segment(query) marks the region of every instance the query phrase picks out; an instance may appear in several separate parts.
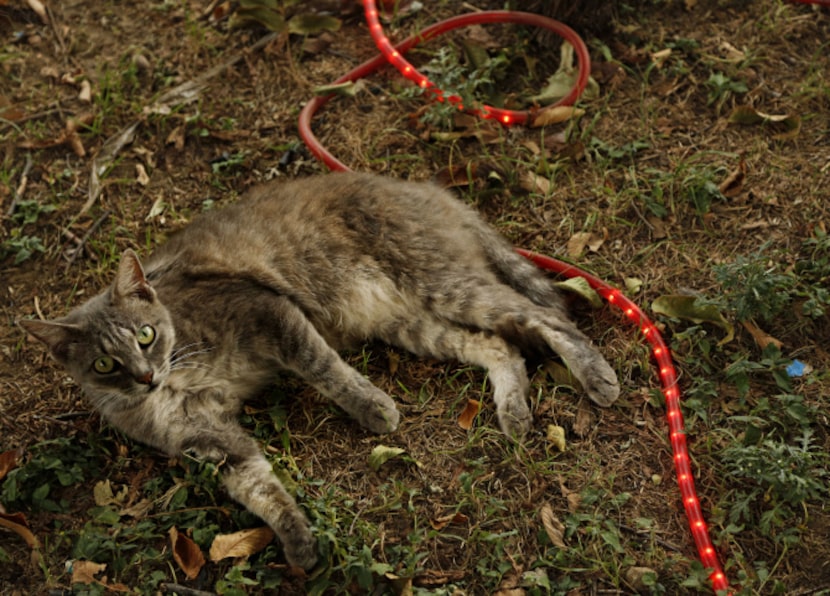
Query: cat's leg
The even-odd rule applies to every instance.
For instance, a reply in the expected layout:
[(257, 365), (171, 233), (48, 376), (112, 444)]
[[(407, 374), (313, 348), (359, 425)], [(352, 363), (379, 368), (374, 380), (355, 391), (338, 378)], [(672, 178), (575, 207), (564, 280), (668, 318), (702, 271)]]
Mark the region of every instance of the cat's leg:
[(219, 468), (223, 482), (231, 497), (267, 523), (274, 531), (282, 544), (286, 558), (289, 564), (308, 570), (316, 564), (317, 558), (316, 541), (311, 532), (309, 521), (273, 472), (272, 468), (255, 441), (238, 426), (229, 424), (221, 428), (204, 428), (205, 421), (192, 421), (191, 430), (198, 427), (198, 432), (184, 439), (180, 450), (187, 455), (201, 461), (215, 463)]
[(590, 398), (600, 406), (609, 406), (619, 395), (620, 389), (616, 374), (595, 346), (560, 309), (541, 307), (504, 284), (482, 284), (480, 279), (466, 280), (460, 283), (456, 277), (450, 290), (434, 298), (432, 307), (435, 312), (462, 324), (493, 332), (520, 345), (546, 345), (563, 358)]
[(287, 299), (281, 299), (278, 308), (278, 342), (276, 347), (280, 364), (298, 375), (347, 412), (365, 428), (377, 433), (390, 433), (398, 427), (399, 413), (393, 400), (343, 360), (340, 356), (327, 342), (300, 310)]
[(488, 372), (500, 427), (507, 436), (519, 438), (530, 429), (532, 418), (528, 404), (529, 382), (523, 357), (517, 348), (495, 334), (468, 330), (449, 321), (437, 319), (427, 316), (387, 329), (382, 339), (388, 343), (401, 347), (419, 356), (429, 356), (441, 359), (451, 359), (485, 368)]

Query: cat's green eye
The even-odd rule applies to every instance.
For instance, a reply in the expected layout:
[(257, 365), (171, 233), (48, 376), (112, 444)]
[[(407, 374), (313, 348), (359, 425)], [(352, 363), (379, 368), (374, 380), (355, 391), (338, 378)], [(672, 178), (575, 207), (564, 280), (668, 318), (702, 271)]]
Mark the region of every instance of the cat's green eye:
[(116, 366), (114, 359), (108, 356), (102, 356), (95, 360), (93, 364), (94, 370), (98, 373), (103, 374), (107, 374), (112, 372), (115, 370)]
[(149, 325), (145, 325), (140, 327), (137, 333), (137, 339), (138, 343), (142, 346), (148, 346), (153, 343), (156, 336), (156, 333), (153, 327)]

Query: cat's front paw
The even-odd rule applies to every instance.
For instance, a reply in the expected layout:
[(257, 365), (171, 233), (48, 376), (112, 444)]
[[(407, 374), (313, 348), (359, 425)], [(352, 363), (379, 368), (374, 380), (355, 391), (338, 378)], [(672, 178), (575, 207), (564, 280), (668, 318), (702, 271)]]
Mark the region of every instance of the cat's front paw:
[(374, 389), (371, 394), (366, 397), (355, 417), (360, 424), (365, 428), (378, 434), (385, 434), (395, 431), (398, 427), (400, 419), (400, 414), (394, 401), (385, 393), (378, 389)]
[(497, 412), (499, 425), (503, 433), (516, 440), (521, 440), (524, 435), (530, 430), (532, 422), (532, 416), (529, 407), (524, 398), (507, 401), (498, 407)]
[(280, 532), (278, 533), (283, 544), (283, 549), (287, 562), (291, 565), (308, 571), (315, 566), (318, 560), (317, 547), (317, 542), (312, 533), (307, 519), (300, 513), (292, 514), (284, 516), (280, 523)]

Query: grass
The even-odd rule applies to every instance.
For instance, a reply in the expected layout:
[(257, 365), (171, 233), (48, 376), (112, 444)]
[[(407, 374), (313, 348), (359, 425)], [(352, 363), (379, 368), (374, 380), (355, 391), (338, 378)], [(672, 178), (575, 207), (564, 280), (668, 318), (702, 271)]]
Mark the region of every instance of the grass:
[[(39, 566), (32, 570), (26, 543), (2, 529), (0, 588), (34, 593), (43, 588), (103, 594), (102, 584), (72, 585), (65, 562), (87, 560), (108, 565), (97, 577), (144, 594), (162, 590), (171, 581), (218, 594), (309, 593), (481, 594), (513, 589), (529, 594), (619, 593), (692, 594), (708, 591), (708, 573), (697, 561), (675, 485), (661, 393), (646, 349), (614, 311), (574, 305), (583, 325), (612, 361), (625, 387), (620, 402), (607, 411), (588, 406), (581, 394), (538, 370), (533, 381), (534, 430), (523, 445), (510, 444), (497, 431), (486, 377), (476, 369), (418, 360), (374, 344), (349, 356), (353, 365), (398, 399), (404, 415), (401, 430), (386, 438), (364, 434), (339, 411), (290, 378), (249, 405), (241, 416), (313, 523), (323, 563), (303, 579), (289, 573), (276, 543), (249, 557), (207, 563), (196, 580), (187, 580), (172, 555), (169, 531), (175, 526), (207, 554), (215, 536), (262, 524), (223, 494), (214, 468), (184, 459), (169, 460), (87, 416), (78, 393), (10, 323), (39, 309), (53, 317), (100, 289), (127, 245), (147, 249), (203, 208), (216, 208), (265, 175), (306, 175), (320, 169), (300, 148), (293, 127), (296, 110), (323, 73), (339, 75), (354, 57), (372, 52), (361, 31), (346, 27), (332, 55), (305, 56), (294, 41), (264, 57), (254, 55), (194, 103), (165, 116), (153, 115), (106, 175), (106, 191), (89, 216), (76, 220), (90, 164), (60, 148), (37, 151), (30, 187), (0, 229), (0, 266), (10, 289), (3, 311), (0, 407), (0, 453), (23, 445), (28, 453), (0, 482), (0, 502), (8, 513), (22, 512), (41, 544)], [(724, 22), (713, 23), (694, 10), (680, 14), (667, 3), (652, 3), (661, 20), (659, 35), (649, 15), (627, 12), (628, 26), (593, 46), (598, 65), (623, 67), (622, 79), (601, 81), (602, 97), (582, 103), (587, 115), (557, 127), (529, 131), (496, 129), (493, 144), (462, 135), (438, 141), (432, 132), (464, 132), (445, 111), (414, 118), (423, 100), (398, 93), (401, 83), (387, 73), (370, 82), (378, 88), (333, 102), (316, 122), (318, 133), (347, 164), (420, 179), (446, 168), (459, 168), (466, 178), (458, 193), (520, 246), (563, 257), (567, 238), (583, 230), (608, 235), (601, 246), (574, 259), (619, 287), (637, 277), (630, 296), (645, 307), (662, 294), (692, 293), (736, 325), (736, 338), (723, 344), (724, 330), (705, 321), (655, 316), (677, 363), (695, 477), (712, 539), (736, 593), (746, 596), (826, 589), (828, 469), (828, 361), (826, 351), (830, 243), (821, 189), (826, 187), (826, 129), (805, 124), (796, 141), (775, 140), (765, 128), (725, 124), (729, 111), (751, 96), (759, 109), (816, 122), (827, 103), (826, 56), (809, 43), (828, 31), (824, 18), (784, 4), (714, 3)], [(178, 81), (178, 68), (207, 69), (244, 33), (228, 33), (167, 2), (154, 12), (161, 41), (148, 76), (137, 71), (131, 56), (141, 44), (118, 46), (88, 73), (95, 81), (94, 119), (81, 136), (91, 151)], [(465, 94), (491, 102), (493, 89), (535, 86), (529, 75), (502, 80), (514, 46), (507, 43), (469, 79), (463, 54), (426, 48), (422, 57)], [(75, 89), (28, 80), (24, 63), (32, 49), (22, 45), (1, 57), (16, 85), (29, 85), (27, 113), (58, 99), (76, 110)], [(79, 237), (107, 208), (111, 219), (87, 241), (88, 254), (65, 274), (57, 274), (66, 227)], [(65, 125), (56, 115), (0, 128), (2, 141), (54, 138)], [(0, 165), (0, 199), (19, 183), (24, 160), (12, 152)], [(740, 192), (725, 197), (718, 186), (742, 159), (748, 172)], [(455, 422), (470, 398), (485, 404), (472, 430), (463, 432)], [(728, 65), (720, 58), (712, 29), (749, 57)], [(535, 66), (539, 86), (559, 57), (555, 46)], [(528, 172), (550, 181), (550, 191), (524, 189), (520, 183)], [(548, 425), (565, 429), (565, 452), (546, 439)], [(135, 163), (147, 164), (152, 184), (145, 188), (135, 182)], [(757, 31), (729, 25), (730, 13), (761, 24)], [(673, 52), (660, 67), (640, 57), (666, 48)], [(395, 454), (379, 466), (370, 461), (376, 447)], [(185, 128), (182, 149), (166, 141), (179, 125)], [(159, 196), (166, 205), (163, 215), (144, 220)], [(811, 367), (800, 377), (787, 372), (796, 359)], [(768, 338), (759, 343), (740, 324), (759, 327)], [(395, 27), (415, 27), (431, 13), (396, 22)], [(782, 55), (794, 57), (785, 70), (777, 58)]]

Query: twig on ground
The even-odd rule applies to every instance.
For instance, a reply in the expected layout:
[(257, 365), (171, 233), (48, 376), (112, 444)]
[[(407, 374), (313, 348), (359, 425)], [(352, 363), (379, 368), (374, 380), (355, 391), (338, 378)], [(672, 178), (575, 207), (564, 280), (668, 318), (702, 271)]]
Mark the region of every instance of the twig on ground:
[(11, 202), (7, 211), (7, 216), (12, 216), (27, 187), (28, 180), (28, 176), (33, 164), (31, 154), (27, 153), (26, 158), (26, 162), (20, 177), (20, 181), (14, 192)]
[(215, 592), (209, 592), (191, 588), (174, 583), (168, 583), (161, 583), (159, 588), (163, 591), (161, 592), (178, 594), (182, 596), (216, 596)]
[[(75, 240), (77, 245), (70, 251), (66, 251), (69, 256), (66, 267), (66, 271), (73, 265), (83, 251), (86, 243), (90, 237), (106, 220), (110, 216), (111, 212), (110, 210), (106, 210), (90, 227), (83, 236), (79, 240)], [(77, 238), (74, 234), (71, 235)]]

